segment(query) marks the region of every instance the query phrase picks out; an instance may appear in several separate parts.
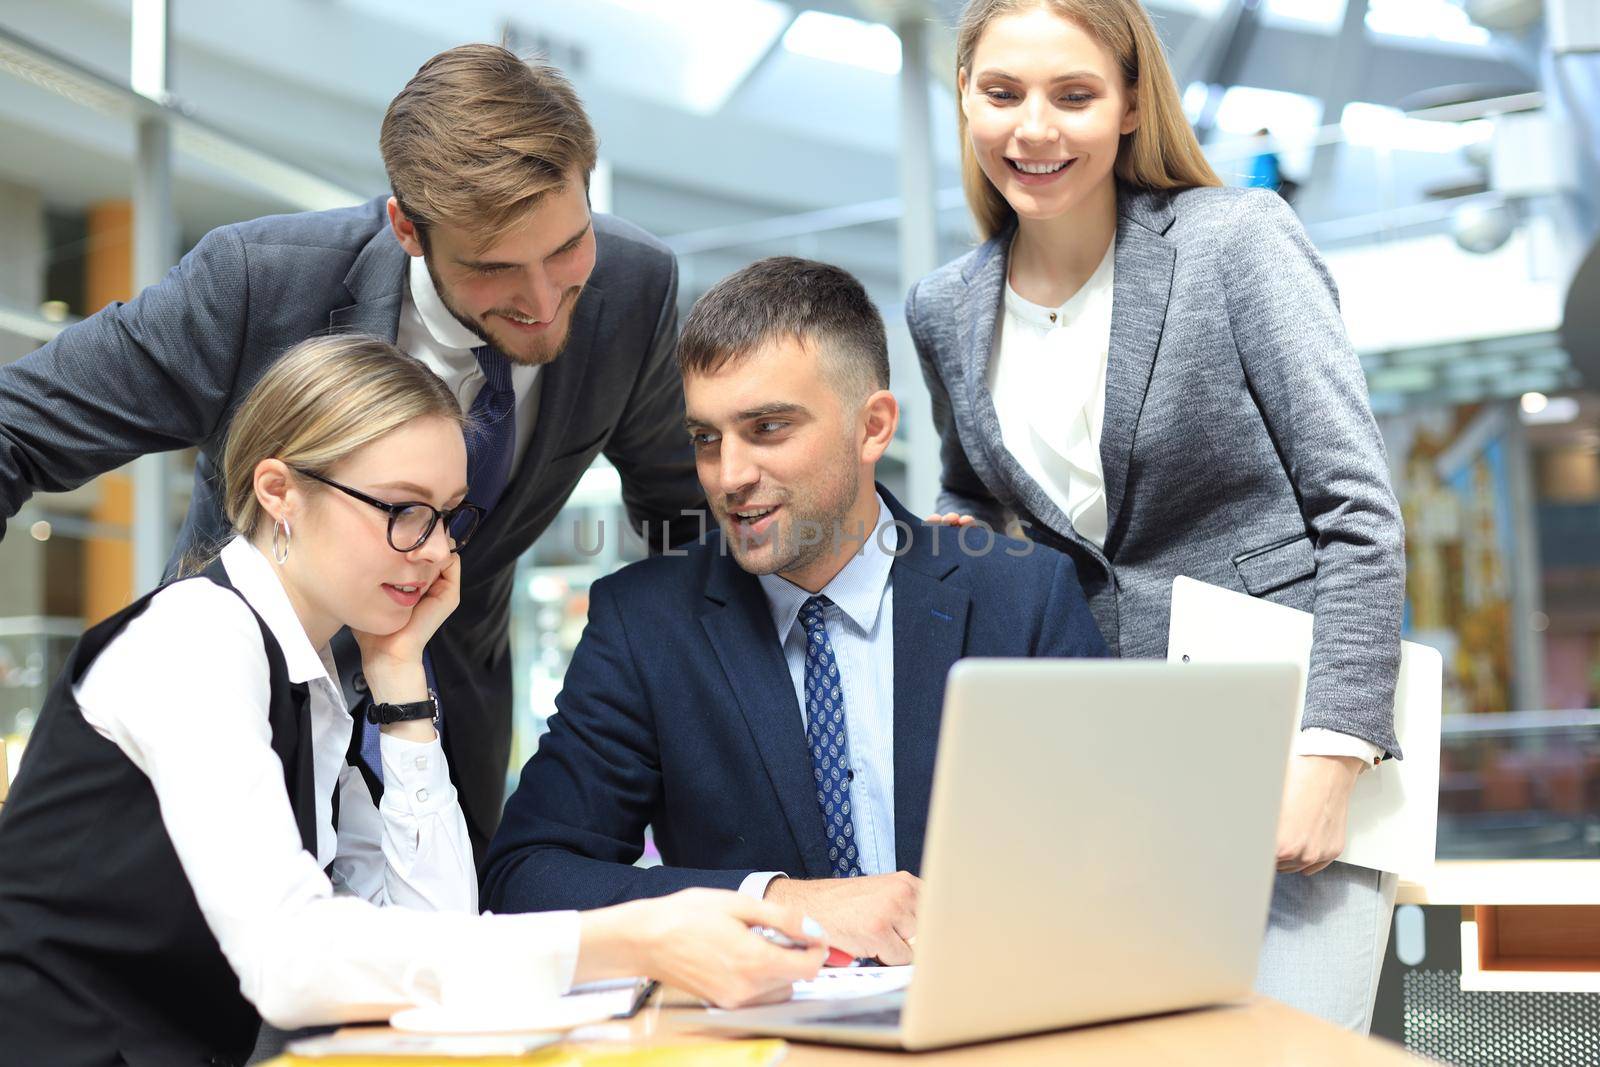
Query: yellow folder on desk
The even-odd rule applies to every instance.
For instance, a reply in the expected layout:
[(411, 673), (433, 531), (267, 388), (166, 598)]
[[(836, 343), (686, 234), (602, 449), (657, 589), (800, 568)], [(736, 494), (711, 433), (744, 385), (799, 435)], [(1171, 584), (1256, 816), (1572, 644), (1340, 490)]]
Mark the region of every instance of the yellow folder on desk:
[(643, 1047), (595, 1045), (554, 1046), (521, 1056), (458, 1057), (420, 1054), (304, 1056), (287, 1055), (270, 1060), (264, 1067), (400, 1067), (424, 1064), (448, 1064), (452, 1067), (770, 1067), (783, 1059), (788, 1048), (783, 1040), (743, 1040), (684, 1043)]
[[(1436, 649), (1404, 641), (1395, 699), (1395, 726), (1404, 759), (1387, 761), (1362, 773), (1352, 792), (1345, 850), (1338, 859), (1354, 865), (1413, 876), (1425, 873), (1435, 863), (1442, 701), (1442, 657)], [(1294, 712), (1297, 723), (1303, 711), (1312, 640), (1312, 614), (1185, 577), (1177, 577), (1173, 587), (1168, 660), (1208, 663), (1291, 662), (1301, 667), (1301, 688)]]

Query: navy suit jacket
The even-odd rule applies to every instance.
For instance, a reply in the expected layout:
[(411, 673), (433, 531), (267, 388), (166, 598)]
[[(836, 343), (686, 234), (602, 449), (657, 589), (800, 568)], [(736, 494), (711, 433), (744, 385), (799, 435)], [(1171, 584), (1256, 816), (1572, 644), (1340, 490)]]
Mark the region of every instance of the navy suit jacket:
[[(588, 624), (567, 672), (550, 728), (524, 770), (489, 850), (482, 906), (497, 912), (591, 908), (701, 885), (734, 889), (753, 871), (782, 871), (796, 877), (823, 878), (831, 873), (799, 704), (764, 594), (756, 577), (742, 571), (715, 532), (684, 555), (667, 555), (634, 564), (592, 585)], [(894, 818), (898, 867), (919, 871), (946, 676), (954, 661), (967, 656), (1101, 656), (1107, 654), (1068, 556), (1044, 547), (997, 537), (984, 554), (985, 537), (969, 532), (964, 553), (955, 529), (924, 526), (881, 489), (905, 539), (892, 566), (894, 661)], [(638, 869), (646, 827), (651, 827), (665, 866)]]

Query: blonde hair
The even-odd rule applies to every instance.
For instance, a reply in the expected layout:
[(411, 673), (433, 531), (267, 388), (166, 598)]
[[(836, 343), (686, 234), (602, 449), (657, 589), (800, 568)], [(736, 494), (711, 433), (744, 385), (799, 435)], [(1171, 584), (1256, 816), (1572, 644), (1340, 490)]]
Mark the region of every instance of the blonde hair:
[[(1221, 185), (1183, 113), (1180, 97), (1158, 35), (1139, 0), (970, 0), (962, 14), (957, 38), (956, 69), (970, 78), (972, 60), (982, 35), (997, 17), (1041, 6), (1082, 28), (1111, 54), (1121, 70), (1125, 86), (1131, 89), (1139, 119), (1138, 127), (1122, 139), (1114, 169), (1116, 179), (1135, 188), (1159, 190)], [(965, 113), (958, 100), (958, 121), (961, 143), (963, 188), (982, 238), (986, 240), (1005, 230), (1015, 213), (981, 169), (972, 148)]]
[[(365, 446), (417, 420), (434, 416), (465, 425), (460, 406), (444, 382), (423, 364), (385, 341), (360, 335), (314, 337), (293, 347), (255, 384), (232, 419), (221, 463), (224, 513), (233, 530), (249, 539), (255, 536), (264, 514), (255, 495), (254, 472), (262, 461), (271, 458), (321, 475)], [(318, 492), (321, 485), (305, 478), (304, 489)]]
[(485, 246), (501, 236), (548, 192), (565, 186), (574, 170), (581, 174), (586, 185), (597, 158), (597, 138), (573, 86), (553, 65), (524, 61), (505, 47), (468, 43), (428, 59), (389, 105), (380, 130), (380, 149), (393, 193), (406, 217), (416, 225), (425, 245), (429, 228), (440, 222), (463, 227)]

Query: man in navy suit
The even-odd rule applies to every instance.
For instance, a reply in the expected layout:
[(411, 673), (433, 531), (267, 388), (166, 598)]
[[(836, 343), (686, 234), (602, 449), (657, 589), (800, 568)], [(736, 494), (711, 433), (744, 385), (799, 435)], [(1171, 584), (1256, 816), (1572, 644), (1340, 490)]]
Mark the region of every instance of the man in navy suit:
[[(699, 301), (685, 323), (677, 351), (697, 472), (719, 526), (693, 547), (630, 566), (592, 585), (588, 626), (570, 664), (549, 730), (526, 767), (490, 849), (482, 902), (496, 912), (596, 907), (696, 886), (724, 887), (794, 903), (822, 924), (836, 948), (889, 963), (910, 962), (926, 816), (946, 674), (962, 656), (1101, 656), (1106, 650), (1067, 556), (981, 531), (923, 526), (873, 479), (898, 422), (882, 321), (860, 284), (842, 269), (804, 260), (775, 257), (725, 278)], [(636, 868), (650, 826), (666, 865)]]

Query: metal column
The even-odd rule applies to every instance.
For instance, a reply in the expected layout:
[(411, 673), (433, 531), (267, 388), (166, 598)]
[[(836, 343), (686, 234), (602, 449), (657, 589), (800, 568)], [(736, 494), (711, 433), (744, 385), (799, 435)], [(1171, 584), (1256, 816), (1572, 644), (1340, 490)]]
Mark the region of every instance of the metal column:
[[(1371, 65), (1371, 47), (1366, 26), (1370, 0), (1347, 0), (1342, 23), (1327, 61), (1320, 98), (1324, 108), (1321, 121), (1325, 127), (1341, 122), (1345, 106), (1359, 99)], [(1301, 177), (1305, 188), (1300, 201), (1301, 210), (1307, 210), (1305, 202), (1326, 195), (1333, 181), (1344, 147), (1336, 144), (1321, 144), (1314, 151), (1309, 173)], [(1379, 199), (1384, 208), (1394, 208), (1394, 183), (1390, 153), (1386, 149), (1379, 154)]]
[[(163, 115), (151, 114), (138, 119), (136, 164), (133, 189), (134, 262), (133, 285), (136, 292), (161, 280), (175, 259), (175, 227), (171, 191), (172, 140), (170, 127)], [(134, 596), (150, 590), (161, 580), (171, 548), (170, 462), (165, 453), (142, 456), (133, 463), (133, 514), (132, 531)], [(169, 0), (133, 0), (131, 16), (132, 40), (131, 86), (137, 93), (159, 102), (165, 99), (168, 85), (168, 58), (171, 40)]]
[(1512, 542), (1509, 565), (1512, 682), (1510, 696), (1512, 710), (1545, 710), (1544, 686), (1546, 666), (1544, 631), (1533, 626), (1534, 615), (1543, 613), (1544, 603), (1538, 527), (1536, 473), (1527, 434), (1516, 402), (1505, 402), (1506, 473), (1512, 530)]
[[(900, 283), (901, 293), (938, 266), (937, 187), (932, 135), (927, 23), (914, 4), (898, 18), (896, 28), (901, 44), (901, 68), (899, 78), (899, 180), (902, 208), (899, 229)], [(907, 468), (906, 481), (907, 504), (915, 512), (932, 511), (940, 483), (939, 446), (929, 407), (919, 386), (908, 390), (902, 381), (897, 395), (917, 397), (901, 409), (901, 436), (906, 445)]]

